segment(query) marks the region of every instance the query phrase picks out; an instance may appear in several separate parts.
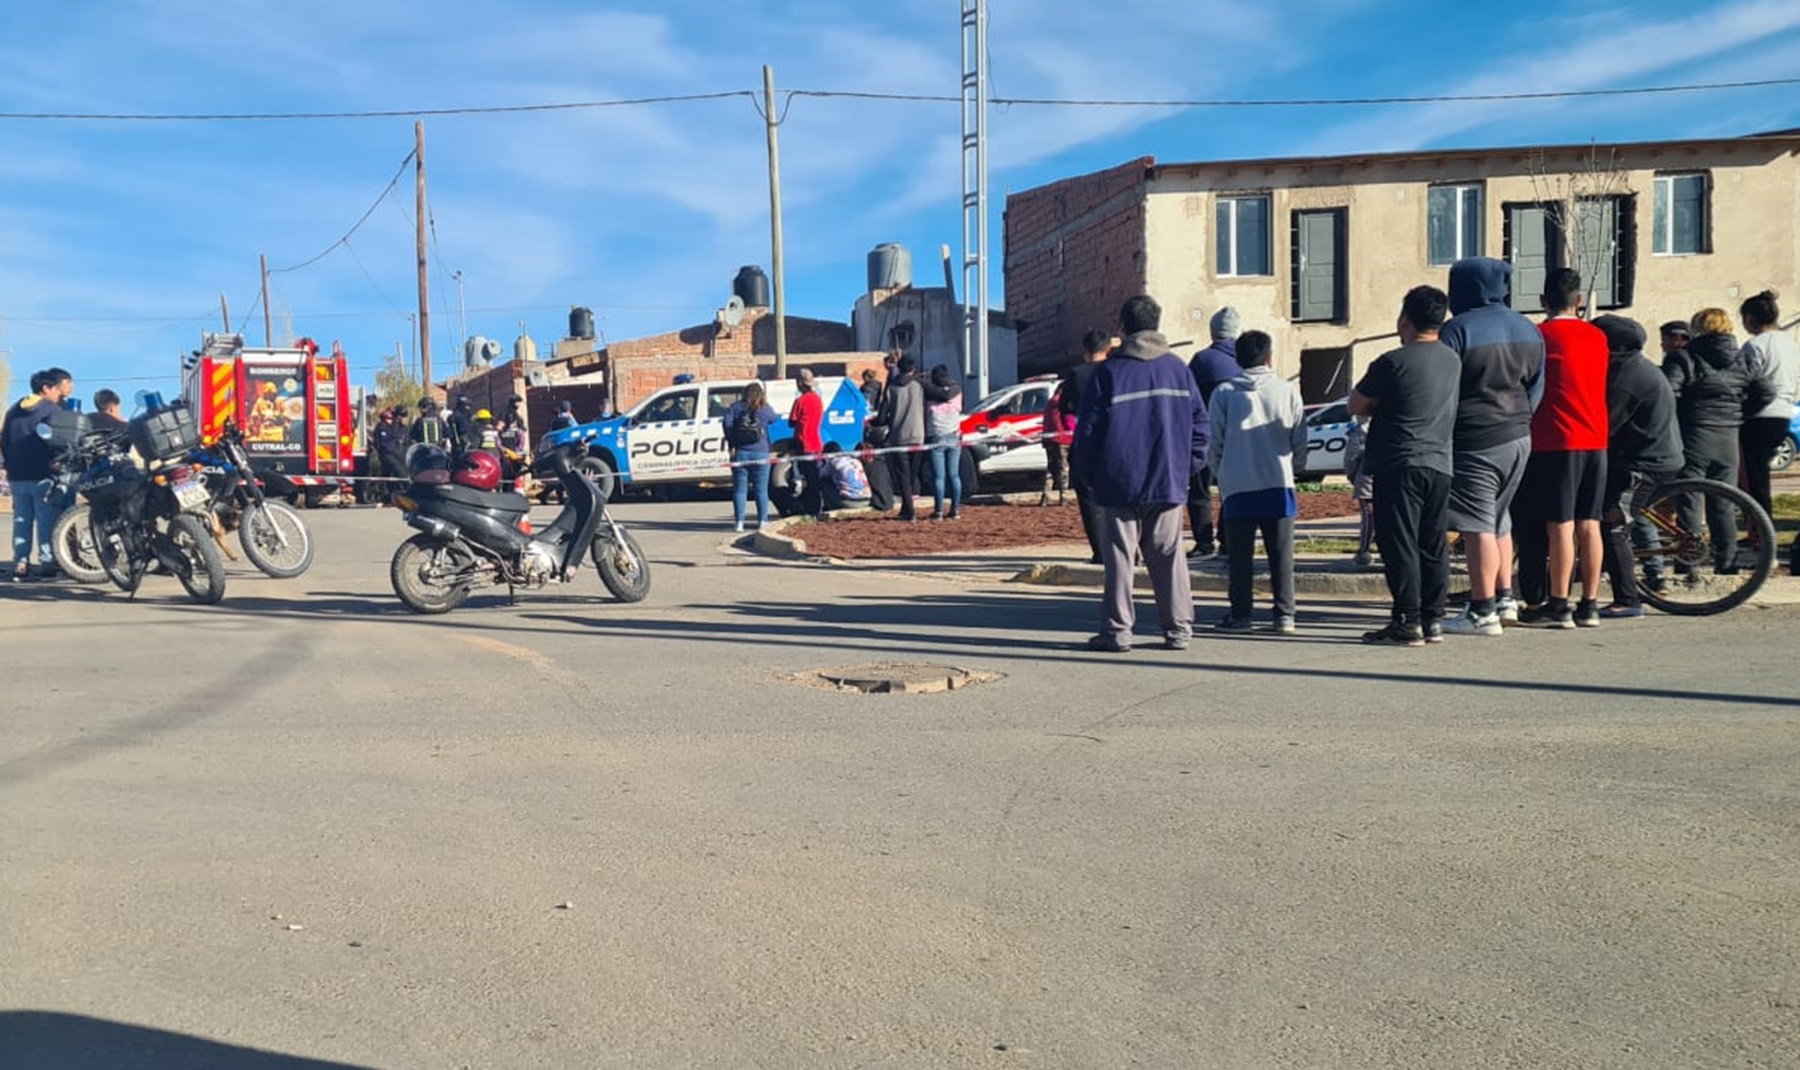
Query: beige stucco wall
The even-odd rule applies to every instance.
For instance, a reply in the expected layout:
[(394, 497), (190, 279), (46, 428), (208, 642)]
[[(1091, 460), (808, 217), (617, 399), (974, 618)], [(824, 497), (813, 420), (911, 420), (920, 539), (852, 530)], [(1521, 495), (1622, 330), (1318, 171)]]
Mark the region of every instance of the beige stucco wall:
[[(1146, 208), (1148, 289), (1165, 307), (1165, 330), (1171, 339), (1207, 340), (1207, 318), (1222, 304), (1237, 307), (1247, 328), (1263, 329), (1275, 339), (1277, 368), (1286, 376), (1298, 375), (1301, 349), (1352, 345), (1356, 373), (1388, 347), (1401, 294), (1421, 282), (1446, 285), (1447, 270), (1427, 265), (1427, 191), (1432, 184), (1477, 183), (1483, 186), (1484, 253), (1498, 258), (1504, 251), (1503, 203), (1535, 201), (1567, 191), (1573, 173), (1582, 192), (1602, 182), (1611, 193), (1636, 193), (1638, 246), (1633, 304), (1617, 311), (1654, 326), (1712, 304), (1735, 312), (1743, 298), (1773, 285), (1800, 311), (1800, 173), (1793, 140), (1639, 146), (1545, 154), (1540, 150), (1430, 155), (1387, 159), (1184, 165), (1161, 168), (1150, 184)], [(1291, 212), (1301, 208), (1347, 207), (1349, 322), (1296, 324), (1291, 321)], [(1216, 195), (1261, 192), (1271, 194), (1272, 277), (1218, 277), (1213, 263)], [(1653, 179), (1659, 173), (1708, 171), (1712, 252), (1688, 256), (1652, 255)], [(1596, 179), (1588, 159), (1595, 154), (1609, 179)]]

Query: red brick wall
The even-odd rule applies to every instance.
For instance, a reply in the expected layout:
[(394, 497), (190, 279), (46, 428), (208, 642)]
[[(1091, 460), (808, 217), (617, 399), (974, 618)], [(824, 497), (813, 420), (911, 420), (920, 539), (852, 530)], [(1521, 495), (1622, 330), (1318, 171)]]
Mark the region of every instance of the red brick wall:
[[(774, 378), (773, 359), (756, 355), (724, 356), (700, 360), (690, 355), (669, 355), (646, 353), (622, 357), (614, 347), (611, 366), (615, 384), (618, 410), (624, 412), (658, 389), (671, 385), (678, 374), (691, 374), (700, 381), (760, 378), (766, 381)], [(790, 353), (787, 372), (790, 377), (801, 367), (810, 367), (818, 376), (846, 375), (860, 379), (862, 370), (873, 369), (883, 376), (883, 353), (838, 352), (805, 354), (797, 358)]]
[(1081, 338), (1089, 329), (1115, 330), (1118, 309), (1127, 298), (1143, 291), (1145, 285), (1147, 173), (1155, 160), (1146, 156), (1108, 170), (1061, 181), (1007, 196), (1004, 231), (1004, 272), (1007, 312), (1023, 326), (1019, 338), (1019, 370), (1021, 376), (1058, 370), (1079, 355)]

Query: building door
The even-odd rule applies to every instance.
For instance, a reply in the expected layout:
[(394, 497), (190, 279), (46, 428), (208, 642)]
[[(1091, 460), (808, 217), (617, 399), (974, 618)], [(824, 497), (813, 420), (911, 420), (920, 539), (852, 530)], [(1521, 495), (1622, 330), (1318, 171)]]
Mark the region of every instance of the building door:
[(1576, 266), (1592, 296), (1590, 313), (1605, 309), (1624, 307), (1631, 304), (1634, 278), (1635, 229), (1631, 222), (1635, 216), (1635, 203), (1631, 196), (1614, 196), (1581, 198), (1577, 203)]
[(1513, 268), (1509, 304), (1518, 312), (1538, 312), (1542, 310), (1541, 296), (1549, 271), (1561, 265), (1561, 239), (1553, 214), (1543, 204), (1508, 204), (1505, 215), (1505, 236), (1506, 258)]
[(1346, 239), (1347, 209), (1335, 209), (1295, 212), (1293, 216), (1293, 287), (1292, 318), (1297, 322), (1342, 322), (1348, 320)]

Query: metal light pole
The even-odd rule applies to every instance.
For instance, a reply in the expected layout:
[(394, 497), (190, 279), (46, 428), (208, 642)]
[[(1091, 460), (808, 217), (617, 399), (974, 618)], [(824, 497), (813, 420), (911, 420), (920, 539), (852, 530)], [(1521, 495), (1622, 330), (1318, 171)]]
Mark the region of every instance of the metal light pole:
[(989, 387), (989, 290), (986, 252), (989, 244), (988, 203), (987, 132), (988, 75), (987, 70), (987, 0), (963, 0), (961, 17), (963, 74), (962, 81), (963, 230), (963, 298), (966, 310), (966, 356), (972, 366), (964, 368), (965, 376), (976, 380), (976, 397), (986, 397)]
[(452, 273), (452, 277), (458, 288), (459, 321), (461, 333), (460, 342), (465, 346), (469, 337), (466, 322), (466, 310), (464, 296), (464, 277), (461, 269)]

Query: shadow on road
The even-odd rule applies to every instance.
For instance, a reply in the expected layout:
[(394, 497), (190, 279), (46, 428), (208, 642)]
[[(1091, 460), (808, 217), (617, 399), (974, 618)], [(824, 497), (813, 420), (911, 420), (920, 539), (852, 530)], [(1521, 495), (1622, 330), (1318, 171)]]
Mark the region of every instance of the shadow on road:
[(375, 1068), (232, 1045), (175, 1032), (78, 1015), (31, 1010), (0, 1012), (0, 1067), (57, 1070), (313, 1070), (371, 1070)]

